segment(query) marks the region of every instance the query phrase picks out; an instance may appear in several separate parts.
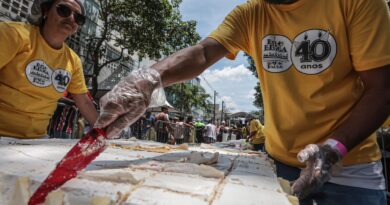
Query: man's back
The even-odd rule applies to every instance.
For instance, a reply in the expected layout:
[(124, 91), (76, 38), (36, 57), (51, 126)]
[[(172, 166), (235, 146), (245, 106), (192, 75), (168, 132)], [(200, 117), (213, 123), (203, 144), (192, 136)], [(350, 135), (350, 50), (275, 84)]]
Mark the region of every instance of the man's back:
[(255, 134), (251, 139), (251, 143), (254, 144), (260, 144), (265, 142), (265, 138), (263, 132), (263, 126), (258, 119), (253, 119), (255, 120), (251, 120), (250, 125), (250, 133), (255, 132)]
[[(387, 23), (388, 13), (385, 3), (379, 0), (338, 0), (334, 1), (322, 0), (314, 1), (300, 0), (291, 4), (272, 5), (262, 1), (251, 1), (236, 8), (210, 36), (222, 44), (231, 53), (227, 56), (233, 58), (239, 50), (243, 50), (254, 58), (259, 76), (264, 103), (266, 107), (265, 118), (267, 125), (264, 130), (268, 138), (266, 145), (267, 151), (276, 158), (290, 165), (301, 166), (296, 157), (297, 152), (305, 147), (308, 142), (318, 143), (324, 140), (333, 132), (335, 128), (345, 120), (351, 110), (360, 99), (363, 93), (364, 89), (359, 77), (358, 72), (382, 66), (389, 60), (384, 54), (390, 53), (390, 46), (372, 46), (382, 39), (387, 39), (390, 34), (390, 25), (381, 25), (382, 21)], [(380, 160), (380, 152), (375, 140), (375, 135), (372, 136), (349, 153), (342, 162), (347, 165)], [(368, 31), (366, 27), (387, 29), (385, 31)], [(366, 8), (373, 8), (366, 13), (362, 12)]]
[(216, 126), (210, 123), (209, 122), (206, 126), (206, 136), (211, 138), (216, 139)]
[(169, 118), (168, 114), (167, 114), (163, 112), (159, 113), (156, 117), (156, 124), (158, 131), (163, 132), (167, 132), (166, 126), (167, 127), (169, 122)]

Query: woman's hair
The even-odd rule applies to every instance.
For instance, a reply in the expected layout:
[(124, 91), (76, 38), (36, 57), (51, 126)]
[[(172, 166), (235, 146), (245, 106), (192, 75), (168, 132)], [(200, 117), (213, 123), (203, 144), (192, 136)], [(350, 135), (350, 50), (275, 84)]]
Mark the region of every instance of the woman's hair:
[(55, 1), (56, 0), (51, 0), (53, 1), (48, 1), (43, 3), (40, 5), (41, 11), (42, 14), (41, 19), (39, 23), (39, 27), (43, 27), (45, 23), (46, 19), (45, 16), (45, 12), (48, 12), (51, 8), (53, 5)]
[[(44, 18), (44, 13), (50, 10), (53, 5), (56, 1), (57, 0), (34, 0), (34, 1), (30, 9), (30, 13), (27, 19), (31, 24), (38, 26), (43, 26), (44, 24), (45, 19)], [(85, 9), (83, 5), (79, 0), (75, 0), (79, 5), (81, 9), (81, 12), (84, 16), (85, 14)]]

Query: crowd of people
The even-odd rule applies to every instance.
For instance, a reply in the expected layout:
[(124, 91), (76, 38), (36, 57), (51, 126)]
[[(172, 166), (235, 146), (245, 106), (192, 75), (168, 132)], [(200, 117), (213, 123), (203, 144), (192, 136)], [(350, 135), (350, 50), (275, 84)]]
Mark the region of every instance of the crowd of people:
[(158, 142), (171, 144), (194, 143), (208, 143), (223, 142), (231, 140), (239, 140), (243, 139), (252, 145), (254, 150), (263, 150), (265, 139), (263, 132), (263, 126), (259, 119), (252, 117), (248, 119), (244, 122), (240, 121), (229, 123), (229, 125), (224, 121), (214, 123), (212, 119), (204, 120), (198, 119), (194, 120), (192, 115), (186, 117), (173, 115), (169, 116), (168, 107), (162, 107), (160, 113), (152, 113), (151, 111), (147, 111), (134, 124), (130, 126), (130, 131), (126, 129), (118, 137), (126, 138), (135, 137), (139, 139), (156, 141)]

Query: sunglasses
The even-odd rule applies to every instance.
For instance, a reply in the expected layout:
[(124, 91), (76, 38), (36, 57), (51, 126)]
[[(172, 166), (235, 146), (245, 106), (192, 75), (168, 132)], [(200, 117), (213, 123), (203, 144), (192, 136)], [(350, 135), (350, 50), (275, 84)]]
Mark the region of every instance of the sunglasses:
[(73, 14), (73, 17), (76, 23), (80, 26), (81, 26), (85, 23), (86, 19), (87, 18), (83, 15), (76, 12), (72, 11), (72, 9), (67, 6), (62, 4), (58, 4), (56, 7), (57, 14), (61, 17), (66, 18)]

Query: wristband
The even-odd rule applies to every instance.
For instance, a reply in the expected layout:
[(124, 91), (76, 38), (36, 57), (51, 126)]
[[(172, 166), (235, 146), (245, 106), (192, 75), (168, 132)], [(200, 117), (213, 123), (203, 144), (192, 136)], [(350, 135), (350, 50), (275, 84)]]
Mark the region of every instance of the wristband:
[(338, 151), (342, 158), (343, 157), (347, 154), (347, 151), (348, 153), (347, 149), (344, 144), (343, 144), (337, 140), (330, 138), (331, 139), (327, 139), (324, 143), (325, 145), (329, 145), (332, 148)]

